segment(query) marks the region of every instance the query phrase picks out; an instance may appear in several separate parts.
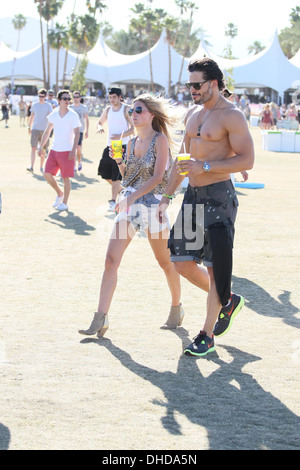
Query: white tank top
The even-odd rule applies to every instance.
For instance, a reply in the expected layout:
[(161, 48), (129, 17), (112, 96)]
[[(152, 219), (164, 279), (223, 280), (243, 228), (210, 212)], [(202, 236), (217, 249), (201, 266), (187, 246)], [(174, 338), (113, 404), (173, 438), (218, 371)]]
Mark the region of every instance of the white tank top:
[[(107, 113), (108, 134), (107, 141), (107, 146), (110, 146), (111, 142), (111, 135), (116, 134), (120, 134), (123, 132), (127, 131), (129, 127), (128, 122), (125, 117), (125, 107), (123, 103), (119, 111), (113, 111), (111, 107), (109, 109)], [(129, 136), (122, 138), (122, 142), (125, 146), (129, 140)]]

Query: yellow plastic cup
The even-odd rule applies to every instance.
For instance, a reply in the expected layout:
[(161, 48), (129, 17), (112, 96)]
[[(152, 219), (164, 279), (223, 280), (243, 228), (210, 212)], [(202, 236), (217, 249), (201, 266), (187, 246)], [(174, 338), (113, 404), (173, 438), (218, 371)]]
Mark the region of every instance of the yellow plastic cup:
[[(190, 160), (190, 154), (188, 153), (181, 153), (177, 155), (177, 160), (179, 161), (186, 160)], [(186, 172), (180, 172), (180, 175), (184, 175), (188, 174), (188, 171), (184, 171)]]
[(114, 152), (114, 156), (113, 157), (114, 159), (118, 159), (123, 157), (122, 144), (122, 140), (112, 140), (111, 143), (112, 148)]

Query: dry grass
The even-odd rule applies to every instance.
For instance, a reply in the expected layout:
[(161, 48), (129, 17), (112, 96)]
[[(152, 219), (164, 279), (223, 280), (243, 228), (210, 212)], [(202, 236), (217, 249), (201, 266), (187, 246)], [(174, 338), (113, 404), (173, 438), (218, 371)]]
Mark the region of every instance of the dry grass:
[[(119, 271), (119, 282), (111, 309), (109, 330), (104, 340), (87, 339), (77, 335), (77, 329), (88, 326), (97, 305), (100, 280), (112, 221), (106, 209), (110, 193), (108, 185), (97, 177), (97, 166), (106, 139), (94, 134), (95, 118), (91, 119), (90, 138), (84, 142), (84, 166), (82, 175), (73, 179), (69, 213), (57, 213), (51, 206), (55, 196), (40, 174), (30, 175), (25, 171), (29, 163), (30, 148), (27, 130), (19, 127), (18, 119), (12, 116), (9, 129), (4, 129), (1, 122), (0, 190), (3, 198), (3, 212), (0, 217), (1, 245), (0, 406), (0, 449), (127, 449), (131, 450), (268, 449), (299, 449), (300, 421), (299, 385), (300, 343), (299, 337), (300, 319), (299, 309), (300, 236), (298, 183), (300, 175), (300, 155), (262, 151), (259, 129), (252, 129), (256, 150), (256, 164), (250, 175), (250, 181), (266, 183), (262, 190), (238, 189), (240, 205), (236, 231), (233, 288), (245, 296), (246, 305), (227, 336), (217, 339), (217, 352), (203, 360), (182, 356), (182, 349), (199, 330), (203, 323), (206, 295), (182, 280), (182, 299), (186, 314), (183, 326), (175, 332), (159, 330), (169, 311), (170, 298), (163, 274), (157, 266), (146, 239), (136, 236), (125, 255)], [(173, 216), (178, 211), (182, 195), (172, 205)]]

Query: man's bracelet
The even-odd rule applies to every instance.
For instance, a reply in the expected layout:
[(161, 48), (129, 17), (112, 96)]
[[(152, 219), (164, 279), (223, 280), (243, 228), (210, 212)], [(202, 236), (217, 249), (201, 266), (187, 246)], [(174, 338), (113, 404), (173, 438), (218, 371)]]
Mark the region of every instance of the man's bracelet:
[(117, 163), (118, 166), (122, 165), (124, 163), (123, 159), (120, 163)]
[(164, 197), (166, 197), (171, 200), (176, 196), (173, 195), (163, 194)]

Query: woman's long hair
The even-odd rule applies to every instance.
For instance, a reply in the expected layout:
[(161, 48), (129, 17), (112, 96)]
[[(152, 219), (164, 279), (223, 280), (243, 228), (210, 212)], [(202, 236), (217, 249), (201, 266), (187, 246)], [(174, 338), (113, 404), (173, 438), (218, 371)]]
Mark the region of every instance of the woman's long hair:
[(176, 137), (176, 130), (178, 130), (183, 120), (183, 115), (185, 110), (181, 107), (172, 105), (169, 100), (161, 96), (154, 96), (148, 93), (144, 93), (135, 98), (133, 102), (141, 101), (146, 107), (151, 114), (153, 114), (152, 126), (155, 131), (162, 133), (166, 136), (171, 150), (174, 151), (178, 151), (180, 143)]

